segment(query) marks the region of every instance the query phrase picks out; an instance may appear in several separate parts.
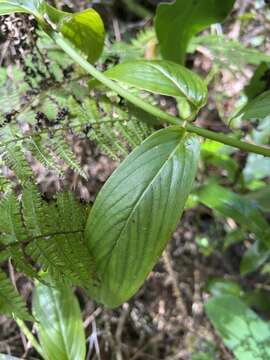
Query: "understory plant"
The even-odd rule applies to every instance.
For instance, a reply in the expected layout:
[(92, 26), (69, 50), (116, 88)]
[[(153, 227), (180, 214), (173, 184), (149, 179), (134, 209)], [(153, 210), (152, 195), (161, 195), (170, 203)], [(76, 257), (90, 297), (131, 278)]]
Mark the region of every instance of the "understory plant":
[[(231, 133), (215, 132), (194, 124), (201, 110), (208, 103), (208, 86), (214, 73), (203, 79), (185, 66), (185, 57), (196, 48), (196, 43), (207, 44), (215, 59), (213, 71), (217, 72), (223, 59), (217, 55), (221, 42), (229, 66), (233, 66), (232, 48), (247, 64), (257, 65), (263, 76), (268, 70), (269, 56), (253, 49), (247, 49), (239, 43), (216, 36), (194, 36), (211, 25), (223, 22), (233, 8), (235, 0), (187, 2), (182, 0), (158, 5), (154, 26), (132, 44), (117, 44), (123, 48), (124, 55), (115, 47), (103, 51), (105, 32), (101, 16), (93, 9), (71, 14), (57, 9), (42, 0), (0, 0), (0, 16), (21, 13), (28, 14), (35, 27), (34, 51), (23, 60), (19, 50), (18, 62), (25, 61), (26, 82), (22, 81), (24, 74), (15, 68), (12, 82), (3, 68), (0, 73), (1, 90), (0, 145), (1, 165), (13, 171), (16, 186), (3, 172), (0, 178), (0, 184), (3, 195), (0, 202), (0, 261), (11, 261), (15, 269), (38, 282), (31, 315), (4, 271), (0, 271), (0, 312), (20, 320), (37, 321), (41, 343), (45, 350), (37, 349), (47, 359), (85, 359), (83, 344), (74, 355), (61, 353), (61, 346), (49, 354), (46, 346), (48, 326), (42, 327), (45, 320), (43, 302), (50, 308), (52, 292), (67, 292), (62, 303), (64, 317), (77, 324), (81, 340), (83, 336), (78, 304), (69, 304), (67, 299), (74, 299), (70, 287), (75, 286), (82, 287), (91, 298), (109, 308), (114, 308), (129, 300), (140, 288), (158, 260), (177, 225), (184, 209), (199, 203), (211, 208), (217, 218), (221, 216), (232, 219), (236, 226), (225, 239), (224, 247), (244, 239), (248, 233), (253, 242), (241, 260), (241, 274), (247, 274), (266, 264), (270, 256), (270, 229), (265, 214), (269, 212), (269, 188), (262, 180), (269, 175), (270, 155), (269, 139), (270, 92), (265, 81), (256, 79), (256, 72), (246, 93), (247, 102), (240, 105), (230, 117)], [(237, 359), (267, 359), (270, 355), (269, 326), (250, 309), (240, 288), (235, 284), (221, 282), (216, 279), (210, 286), (213, 297), (206, 305), (207, 315)], [(59, 192), (49, 201), (41, 194), (30, 161), (37, 161), (63, 178), (66, 166), (88, 182), (88, 175), (80, 165), (71, 146), (70, 135), (88, 138), (110, 157), (121, 162), (100, 191), (92, 206), (78, 200), (72, 191)], [(236, 193), (211, 176), (205, 184), (195, 180), (199, 167), (209, 163), (222, 167), (232, 183), (238, 181), (245, 193)], [(250, 141), (244, 141), (238, 127), (239, 121), (260, 121), (258, 133), (253, 132)], [(172, 98), (179, 110), (179, 115), (174, 115), (161, 109), (157, 104), (158, 95)], [(141, 52), (141, 44), (146, 40), (154, 41), (157, 55), (146, 61)], [(249, 153), (244, 175), (232, 155), (238, 150)], [(196, 240), (203, 251), (211, 251), (208, 239), (200, 237)], [(120, 63), (104, 68), (105, 61), (117, 53)], [(236, 318), (241, 319), (242, 333), (238, 335), (238, 329), (234, 322)], [(265, 164), (253, 173), (252, 162)], [(72, 333), (66, 343), (74, 341)]]

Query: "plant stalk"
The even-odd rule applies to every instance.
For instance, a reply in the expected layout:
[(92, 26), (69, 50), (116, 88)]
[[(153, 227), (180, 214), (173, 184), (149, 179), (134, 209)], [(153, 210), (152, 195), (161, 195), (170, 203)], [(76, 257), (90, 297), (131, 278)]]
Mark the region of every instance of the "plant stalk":
[(46, 357), (40, 345), (32, 333), (28, 328), (24, 322), (24, 321), (18, 318), (15, 318), (16, 322), (24, 334), (28, 341), (30, 341), (33, 347), (42, 357), (42, 358), (46, 359)]
[[(158, 121), (162, 122), (165, 121), (171, 124), (183, 126), (184, 120), (169, 114), (127, 91), (127, 90), (108, 78), (80, 55), (78, 51), (70, 45), (68, 41), (64, 39), (62, 35), (53, 31), (50, 35), (60, 48), (65, 51), (68, 55), (86, 71), (96, 79), (103, 84), (120, 95), (131, 103), (156, 117)], [(223, 133), (219, 133), (198, 127), (187, 122), (186, 127), (187, 131), (198, 135), (239, 149), (248, 152), (259, 154), (265, 156), (270, 157), (270, 149), (238, 140)]]

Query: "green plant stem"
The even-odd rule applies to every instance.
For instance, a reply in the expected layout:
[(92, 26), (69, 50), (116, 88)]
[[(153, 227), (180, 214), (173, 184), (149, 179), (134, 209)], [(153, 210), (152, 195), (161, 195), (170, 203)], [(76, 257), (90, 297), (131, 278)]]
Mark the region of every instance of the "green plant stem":
[[(114, 91), (131, 103), (156, 117), (161, 122), (165, 121), (174, 125), (183, 125), (183, 120), (167, 113), (132, 94), (115, 82), (106, 77), (103, 73), (99, 71), (79, 54), (79, 52), (73, 48), (68, 41), (64, 39), (62, 35), (53, 31), (50, 35), (58, 45), (63, 50), (77, 63), (86, 71), (96, 79), (112, 90)], [(195, 133), (205, 138), (211, 139), (247, 152), (250, 152), (270, 157), (270, 149), (252, 144), (244, 142), (229, 136), (227, 134), (215, 132), (198, 127), (189, 123), (185, 125), (188, 132)]]
[(18, 318), (15, 318), (16, 322), (25, 336), (31, 343), (34, 348), (42, 357), (42, 358), (46, 359), (46, 357), (40, 345), (32, 333), (25, 324), (24, 321)]

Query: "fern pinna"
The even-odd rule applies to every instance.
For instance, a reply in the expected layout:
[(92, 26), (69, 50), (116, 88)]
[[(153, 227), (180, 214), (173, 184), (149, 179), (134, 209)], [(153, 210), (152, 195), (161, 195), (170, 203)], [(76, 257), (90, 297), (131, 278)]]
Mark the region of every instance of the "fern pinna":
[[(31, 277), (39, 278), (39, 270), (48, 271), (55, 281), (69, 281), (73, 284), (87, 286), (87, 282), (93, 277), (94, 269), (94, 263), (84, 243), (83, 235), (84, 227), (88, 210), (87, 206), (78, 202), (71, 193), (57, 193), (56, 200), (48, 203), (41, 197), (36, 186), (29, 182), (24, 184), (21, 196), (19, 198), (12, 192), (8, 192), (3, 198), (0, 203), (0, 209), (1, 213), (0, 226), (1, 260), (10, 258), (18, 271), (22, 272)], [(5, 311), (7, 305), (6, 302), (1, 311), (8, 314), (9, 308)], [(16, 313), (16, 307), (12, 307), (12, 312)], [(7, 283), (6, 277), (4, 282)]]

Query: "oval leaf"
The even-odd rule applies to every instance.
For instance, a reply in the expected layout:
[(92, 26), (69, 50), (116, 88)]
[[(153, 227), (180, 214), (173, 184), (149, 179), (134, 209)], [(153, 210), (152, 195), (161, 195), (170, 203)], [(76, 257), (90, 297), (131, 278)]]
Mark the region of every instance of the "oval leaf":
[(84, 331), (79, 305), (77, 300), (71, 289), (66, 286), (57, 284), (53, 288), (40, 283), (38, 283), (35, 289), (33, 300), (33, 312), (37, 320), (37, 324), (40, 341), (45, 352), (50, 360), (85, 360), (86, 349)]
[(148, 91), (168, 96), (178, 97), (182, 97), (186, 99), (196, 108), (202, 107), (207, 102), (207, 87), (203, 80), (193, 72), (182, 66), (169, 61), (155, 60), (151, 61), (143, 60), (138, 60), (136, 61), (129, 61), (118, 65), (106, 71), (105, 74), (110, 78), (136, 87)]
[(232, 9), (235, 0), (195, 0), (191, 1), (181, 0), (177, 0), (171, 3), (161, 3), (158, 7), (155, 22), (155, 28), (158, 40), (160, 45), (161, 53), (164, 59), (171, 60), (178, 63), (184, 63), (186, 50), (190, 39), (197, 33), (208, 27), (209, 25), (223, 21)]
[(88, 9), (82, 12), (74, 14), (67, 17), (63, 20), (60, 30), (64, 37), (71, 41), (74, 45), (88, 57), (88, 61), (92, 62), (96, 61), (99, 57), (103, 49), (105, 32), (104, 29), (104, 25), (102, 20), (98, 13), (93, 9)]
[(235, 117), (240, 116), (244, 119), (263, 119), (267, 116), (270, 115), (270, 90), (266, 91), (255, 98), (252, 101), (248, 102), (246, 106), (242, 109), (240, 111)]
[(170, 127), (156, 132), (131, 153), (109, 179), (99, 194), (94, 205), (87, 223), (85, 234), (89, 249), (95, 258), (97, 275), (99, 283), (91, 286), (90, 293), (95, 299), (109, 307), (116, 307), (130, 298), (141, 286), (161, 254), (179, 220), (195, 177), (199, 155), (199, 141), (196, 135), (187, 135), (180, 127)]

